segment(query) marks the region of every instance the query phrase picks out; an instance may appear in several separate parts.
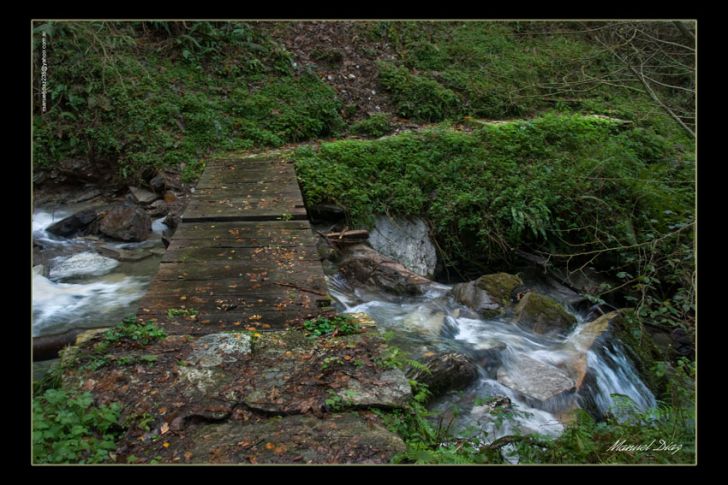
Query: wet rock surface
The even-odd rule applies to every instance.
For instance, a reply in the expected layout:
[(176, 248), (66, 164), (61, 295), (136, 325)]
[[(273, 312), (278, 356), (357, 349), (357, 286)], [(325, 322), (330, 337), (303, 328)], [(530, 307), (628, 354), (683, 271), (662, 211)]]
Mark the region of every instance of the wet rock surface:
[(366, 285), (397, 295), (417, 295), (423, 293), (431, 281), (409, 270), (399, 263), (382, 255), (370, 247), (360, 244), (348, 247), (339, 265), (339, 269), (350, 281)]
[(495, 273), (482, 276), (476, 280), (457, 284), (453, 287), (453, 295), (456, 301), (469, 307), (485, 318), (492, 318), (501, 315), (511, 304), (514, 290), (524, 285), (523, 281), (517, 276), (506, 273)]
[(429, 278), (433, 277), (437, 263), (437, 255), (435, 247), (429, 236), (429, 229), (424, 220), (418, 218), (408, 219), (398, 217), (378, 216), (375, 221), (375, 227), (370, 231), (369, 242), (373, 248), (385, 256), (393, 259), (418, 275)]
[(420, 362), (429, 370), (409, 368), (407, 374), (410, 378), (427, 385), (433, 399), (443, 395), (449, 391), (462, 389), (467, 387), (477, 380), (479, 374), (476, 364), (465, 355), (453, 352), (438, 354), (423, 358)]
[(62, 237), (71, 237), (78, 234), (86, 234), (90, 232), (90, 227), (99, 217), (100, 209), (92, 208), (88, 208), (80, 211), (57, 222), (51, 225), (47, 228), (47, 232)]
[(575, 389), (575, 381), (564, 371), (556, 367), (525, 356), (520, 356), (518, 360), (507, 367), (503, 367), (498, 370), (497, 377), (499, 382), (524, 396), (534, 407), (546, 409), (560, 398), (568, 397)]
[(576, 318), (565, 310), (557, 301), (550, 297), (534, 292), (528, 292), (523, 296), (514, 309), (514, 323), (533, 332), (541, 334), (555, 332), (567, 332), (576, 322)]
[[(217, 333), (196, 337), (185, 335), (170, 336), (146, 346), (123, 339), (98, 353), (103, 333), (82, 334), (78, 339), (79, 345), (63, 352), (62, 361), (68, 370), (64, 374), (64, 385), (91, 391), (98, 403), (120, 402), (123, 418), (132, 423), (141, 416), (153, 416), (150, 432), (132, 424), (119, 442), (118, 461), (123, 463), (130, 454), (147, 461), (159, 455), (162, 462), (261, 463), (372, 463), (387, 462), (393, 454), (405, 450), (400, 438), (386, 430), (369, 408), (394, 408), (404, 406), (411, 397), (409, 382), (401, 370), (386, 365), (387, 347), (370, 320), (360, 315), (363, 332), (349, 336), (313, 338), (300, 328), (260, 333), (249, 331)], [(97, 369), (85, 364), (102, 357), (107, 364)], [(152, 441), (153, 434), (162, 438)]]
[(108, 209), (103, 216), (99, 225), (99, 231), (103, 234), (114, 239), (125, 241), (142, 241), (148, 238), (151, 232), (151, 219), (149, 215), (139, 207), (128, 204), (117, 204)]

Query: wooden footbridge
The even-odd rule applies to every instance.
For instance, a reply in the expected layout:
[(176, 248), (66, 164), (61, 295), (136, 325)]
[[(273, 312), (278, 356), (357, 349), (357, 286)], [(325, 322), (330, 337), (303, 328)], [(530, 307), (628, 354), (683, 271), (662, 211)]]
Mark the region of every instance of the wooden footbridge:
[(145, 320), (153, 319), (170, 334), (208, 334), (223, 330), (255, 327), (259, 330), (278, 329), (318, 314), (330, 305), (321, 264), (316, 249), (316, 236), (312, 233), (292, 163), (273, 153), (232, 159), (214, 159), (209, 161), (189, 202), (157, 273), (139, 307), (138, 316)]

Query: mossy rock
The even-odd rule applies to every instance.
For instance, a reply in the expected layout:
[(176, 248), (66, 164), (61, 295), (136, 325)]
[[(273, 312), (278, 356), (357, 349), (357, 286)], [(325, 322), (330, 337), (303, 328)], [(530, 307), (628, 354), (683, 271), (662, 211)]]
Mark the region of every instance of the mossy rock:
[(514, 309), (514, 323), (515, 323), (533, 332), (541, 334), (548, 333), (556, 331), (561, 332), (565, 332), (572, 328), (576, 322), (576, 318), (565, 310), (556, 300), (547, 296), (533, 292), (528, 292), (518, 303)]
[(476, 280), (477, 287), (487, 292), (492, 298), (495, 301), (504, 307), (509, 306), (511, 295), (514, 289), (524, 284), (522, 280), (517, 276), (510, 274), (501, 272), (482, 276)]
[(649, 332), (645, 328), (641, 327), (633, 317), (634, 313), (633, 309), (620, 309), (618, 315), (610, 320), (610, 330), (615, 338), (622, 344), (640, 376), (658, 398), (667, 391), (668, 380), (666, 376), (660, 377), (653, 370), (657, 363), (665, 359), (664, 355), (655, 344)]

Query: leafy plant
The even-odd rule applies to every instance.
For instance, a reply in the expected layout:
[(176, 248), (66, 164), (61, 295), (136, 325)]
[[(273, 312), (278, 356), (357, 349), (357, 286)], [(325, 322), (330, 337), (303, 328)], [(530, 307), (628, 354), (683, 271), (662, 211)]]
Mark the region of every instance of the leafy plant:
[(347, 315), (337, 315), (331, 318), (321, 316), (313, 320), (305, 320), (304, 327), (313, 337), (334, 336), (343, 336), (361, 333), (361, 327), (355, 319)]
[(120, 407), (118, 403), (96, 406), (90, 393), (73, 393), (58, 389), (48, 389), (41, 395), (33, 399), (33, 462), (38, 463), (102, 463), (110, 460), (110, 455), (116, 448), (115, 441), (122, 429), (119, 423)]

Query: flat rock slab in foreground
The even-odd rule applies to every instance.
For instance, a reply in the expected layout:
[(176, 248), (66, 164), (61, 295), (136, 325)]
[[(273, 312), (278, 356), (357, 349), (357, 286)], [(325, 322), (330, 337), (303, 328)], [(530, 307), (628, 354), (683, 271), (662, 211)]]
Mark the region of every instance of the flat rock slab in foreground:
[(104, 333), (84, 337), (82, 344), (64, 352), (65, 385), (92, 392), (98, 403), (121, 402), (123, 419), (129, 426), (117, 449), (117, 461), (123, 463), (132, 455), (144, 463), (155, 458), (162, 463), (362, 463), (387, 462), (396, 453), (405, 450), (401, 438), (385, 429), (370, 408), (396, 408), (405, 406), (411, 396), (410, 384), (401, 370), (386, 365), (387, 347), (374, 326), (364, 325), (362, 333), (348, 336), (312, 338), (299, 328), (267, 332), (234, 332), (210, 334), (200, 337), (173, 335), (146, 346), (123, 340), (107, 348), (100, 346)]

